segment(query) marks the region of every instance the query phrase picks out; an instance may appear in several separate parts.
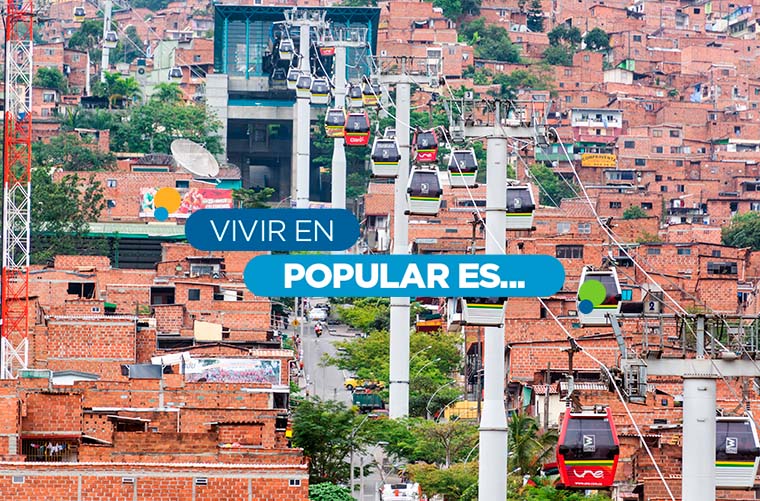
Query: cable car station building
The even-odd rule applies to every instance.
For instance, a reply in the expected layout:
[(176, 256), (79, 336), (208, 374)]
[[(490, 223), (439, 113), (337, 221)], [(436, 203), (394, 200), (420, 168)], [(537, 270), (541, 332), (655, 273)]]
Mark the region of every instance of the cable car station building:
[[(276, 189), (272, 200), (282, 200), (294, 193), (296, 154), (294, 130), (295, 91), (287, 89), (285, 77), (291, 64), (297, 67), (297, 56), (292, 58), (292, 62), (278, 53), (279, 40), (291, 38), (296, 53), (299, 47), (299, 26), (293, 26), (289, 31), (284, 27), (285, 12), (293, 6), (263, 6), (215, 5), (214, 52), (214, 73), (208, 75), (206, 92), (207, 104), (222, 123), (221, 133), (227, 161), (240, 167), (244, 187), (270, 187)], [(332, 26), (333, 30), (344, 28), (365, 28), (368, 49), (347, 48), (347, 81), (358, 82), (370, 73), (370, 54), (375, 54), (380, 13), (380, 8), (348, 7), (334, 7), (320, 8), (298, 7), (298, 11), (326, 12), (325, 18)], [(312, 31), (310, 65), (312, 73), (325, 73), (333, 80), (332, 56), (320, 56), (316, 32)], [(310, 176), (311, 182), (310, 191), (312, 200), (329, 199), (330, 183), (321, 183), (316, 166)], [(327, 111), (327, 106), (311, 105), (311, 118), (313, 123)]]

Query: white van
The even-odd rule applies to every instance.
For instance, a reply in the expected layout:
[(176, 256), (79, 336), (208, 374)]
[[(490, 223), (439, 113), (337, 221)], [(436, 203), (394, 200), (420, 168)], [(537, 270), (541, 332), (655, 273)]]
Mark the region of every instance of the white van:
[(421, 497), (421, 489), (418, 483), (400, 483), (398, 484), (384, 484), (382, 489), (381, 496), (381, 501), (420, 501)]

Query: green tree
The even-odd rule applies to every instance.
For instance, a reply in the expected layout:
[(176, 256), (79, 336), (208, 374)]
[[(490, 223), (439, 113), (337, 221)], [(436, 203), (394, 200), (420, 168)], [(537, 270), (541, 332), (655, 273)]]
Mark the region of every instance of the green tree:
[(749, 212), (745, 213), (739, 213), (732, 218), (730, 225), (722, 229), (722, 244), (740, 248), (745, 248), (749, 247), (753, 250), (760, 250), (760, 213), (756, 212)]
[(639, 206), (631, 205), (623, 211), (623, 219), (629, 220), (630, 219), (639, 219), (648, 217), (647, 212)]
[(239, 203), (242, 208), (267, 208), (269, 207), (266, 202), (271, 198), (275, 191), (274, 188), (266, 187), (261, 189), (247, 188), (237, 189), (233, 191), (233, 200)]
[(501, 96), (510, 99), (515, 99), (517, 96), (517, 91), (522, 89), (541, 90), (548, 90), (551, 86), (551, 76), (544, 74), (540, 74), (532, 70), (527, 70), (519, 69), (509, 73), (502, 73), (498, 74), (493, 77), (493, 83), (501, 86)]
[(143, 46), (143, 42), (140, 38), (134, 26), (128, 26), (120, 37), (116, 47), (108, 53), (112, 64), (123, 62), (128, 63), (132, 63), (135, 59), (144, 55)]
[(52, 137), (48, 143), (35, 143), (32, 149), (33, 155), (33, 164), (35, 168), (43, 168), (49, 170), (53, 168), (59, 168), (65, 171), (98, 171), (111, 169), (115, 167), (116, 159), (110, 152), (99, 152), (94, 144), (85, 143), (77, 134), (65, 133), (60, 135)]
[(569, 26), (563, 23), (557, 26), (547, 34), (550, 45), (555, 46), (561, 44), (566, 44), (574, 48), (580, 44), (582, 40), (582, 35), (579, 29), (574, 26)]
[(509, 471), (520, 468), (520, 474), (536, 475), (545, 461), (552, 455), (558, 438), (557, 433), (553, 430), (541, 433), (536, 419), (518, 412), (511, 417), (509, 425)]
[(546, 49), (543, 54), (544, 61), (550, 65), (559, 66), (573, 66), (573, 57), (574, 53), (573, 49), (565, 45), (557, 45), (555, 46), (551, 46)]
[(353, 448), (356, 453), (368, 442), (370, 427), (361, 424), (366, 416), (357, 415), (340, 402), (315, 399), (311, 400), (302, 400), (297, 403), (293, 412), (293, 445), (302, 448), (310, 463), (310, 482), (315, 484), (323, 482), (347, 483), (350, 476), (349, 464), (345, 460)]
[(516, 63), (520, 61), (520, 56), (519, 49), (511, 41), (508, 33), (506, 29), (500, 26), (490, 25), (486, 26), (484, 18), (479, 18), (467, 23), (462, 23), (459, 32), (464, 41), (474, 46), (476, 57), (486, 59), (507, 62), (512, 62)]
[(183, 98), (183, 92), (178, 83), (171, 82), (171, 83), (164, 82), (156, 85), (153, 90), (150, 99), (160, 101), (166, 103), (179, 103)]
[(455, 420), (438, 422), (417, 417), (411, 417), (397, 420), (380, 420), (372, 424), (372, 434), (373, 438), (387, 442), (386, 451), (390, 457), (401, 462), (412, 463), (421, 462), (445, 468), (462, 461), (472, 454), (478, 440), (478, 428), (477, 423), (464, 420)]
[(544, 28), (544, 15), (542, 5), (540, 0), (532, 0), (530, 7), (527, 13), (527, 28), (533, 32), (543, 32)]
[(139, 83), (132, 77), (123, 77), (117, 73), (105, 72), (105, 82), (97, 82), (93, 86), (93, 93), (95, 96), (108, 98), (109, 102), (109, 108), (113, 108), (119, 101), (124, 100), (128, 103), (135, 101), (141, 94), (141, 89)]
[(154, 12), (162, 10), (166, 8), (170, 2), (170, 0), (135, 0), (130, 4), (135, 8), (145, 8)]
[[(358, 197), (366, 193), (371, 173), (365, 169), (365, 162), (368, 153), (366, 148), (356, 147), (345, 147), (346, 165), (346, 195), (348, 199)], [(311, 170), (318, 173), (322, 167), (331, 167), (334, 141), (332, 138), (327, 137), (323, 125), (325, 116), (320, 116), (317, 120), (318, 126), (312, 128), (311, 141)], [(372, 136), (369, 144), (372, 144)]]
[(124, 122), (111, 134), (111, 146), (113, 150), (146, 153), (169, 153), (172, 140), (179, 138), (185, 138), (204, 145), (213, 154), (221, 153), (221, 144), (216, 132), (222, 124), (203, 104), (193, 104), (166, 102), (150, 99), (146, 104), (133, 108)]
[(446, 469), (440, 469), (433, 465), (422, 463), (407, 466), (407, 470), (414, 481), (419, 483), (424, 492), (430, 497), (437, 494), (447, 499), (457, 500), (468, 499), (464, 497), (466, 492), (478, 483), (478, 462), (456, 464)]
[(85, 128), (99, 130), (111, 130), (117, 128), (120, 122), (121, 116), (115, 113), (97, 109), (93, 110), (88, 110), (78, 107), (64, 114), (62, 125), (63, 130), (68, 131), (72, 131), (78, 128)]
[(309, 501), (353, 501), (354, 498), (351, 495), (349, 490), (345, 487), (338, 486), (338, 485), (324, 482), (326, 483), (315, 484), (309, 486)]
[(103, 253), (103, 248), (98, 246), (99, 242), (85, 239), (85, 236), (89, 230), (89, 222), (97, 221), (105, 206), (102, 185), (91, 177), (87, 179), (80, 178), (77, 174), (67, 174), (58, 182), (53, 181), (51, 168), (39, 166), (32, 169), (32, 177), (33, 191), (31, 209), (31, 228), (33, 245), (31, 259), (34, 264), (45, 263), (58, 254)]
[(583, 40), (588, 49), (596, 51), (606, 51), (610, 49), (609, 36), (605, 31), (597, 27), (586, 34)]
[(40, 87), (54, 89), (62, 93), (66, 93), (68, 88), (67, 80), (61, 71), (56, 68), (42, 67), (38, 69), (33, 81), (33, 85), (36, 87)]
[(73, 33), (69, 39), (69, 48), (88, 52), (91, 60), (100, 60), (102, 50), (99, 47), (102, 36), (103, 28), (103, 21), (96, 19), (88, 19), (83, 21), (78, 30)]
[(564, 180), (550, 168), (543, 164), (534, 164), (529, 167), (531, 175), (539, 186), (540, 198), (540, 203), (544, 205), (559, 206), (563, 198), (575, 198), (578, 190), (574, 183), (569, 181)]

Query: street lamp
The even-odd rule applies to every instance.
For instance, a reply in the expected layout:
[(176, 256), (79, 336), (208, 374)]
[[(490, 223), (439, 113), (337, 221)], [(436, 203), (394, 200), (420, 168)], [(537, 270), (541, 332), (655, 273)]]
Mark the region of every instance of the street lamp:
[(455, 383), (456, 382), (455, 380), (451, 380), (438, 388), (431, 396), (426, 405), (426, 411), (427, 419), (430, 419), (430, 413), (429, 406), (431, 403), (436, 394), (442, 389)]
[(463, 395), (459, 395), (444, 406), (441, 409), (441, 411), (439, 415), (434, 421), (439, 422), (441, 417), (445, 412), (446, 409), (455, 402), (463, 399)]
[(434, 359), (429, 361), (422, 366), (415, 374), (412, 379), (416, 378), (419, 376), (423, 369), (432, 364), (438, 362), (442, 359), (438, 358)]
[[(383, 451), (382, 447), (389, 445), (389, 443), (384, 441), (380, 441), (371, 447), (371, 449), (376, 449), (379, 447), (381, 452), (380, 456), (380, 460), (378, 461), (377, 457), (374, 457), (374, 462), (378, 464), (380, 472), (381, 480), (384, 484), (384, 473), (382, 469), (384, 461), (382, 451)], [(364, 501), (364, 458), (363, 454), (360, 458), (360, 495), (359, 500)]]
[(410, 357), (409, 362), (411, 363), (412, 360), (417, 356), (423, 352), (433, 347), (431, 346), (433, 345), (429, 345), (424, 348), (418, 351), (413, 355)]
[(364, 418), (358, 425), (354, 428), (349, 436), (350, 446), (350, 481), (349, 485), (351, 493), (352, 498), (354, 498), (354, 472), (353, 467), (354, 447), (354, 443), (353, 441), (356, 434), (367, 420), (368, 418), (377, 416), (376, 414), (368, 413)]

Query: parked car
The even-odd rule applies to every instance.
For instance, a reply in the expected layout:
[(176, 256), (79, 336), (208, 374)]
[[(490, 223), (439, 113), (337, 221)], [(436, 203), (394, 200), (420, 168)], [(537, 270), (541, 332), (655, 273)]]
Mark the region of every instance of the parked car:
[(383, 389), (384, 385), (381, 381), (360, 379), (355, 377), (351, 377), (344, 380), (344, 386), (348, 391), (352, 391), (359, 388), (366, 389)]
[(398, 484), (384, 484), (381, 491), (381, 501), (417, 501), (421, 499), (422, 492), (418, 483), (400, 483)]
[(380, 395), (369, 390), (356, 390), (352, 396), (352, 402), (354, 406), (358, 407), (360, 413), (369, 413), (377, 409), (385, 409), (385, 404)]

